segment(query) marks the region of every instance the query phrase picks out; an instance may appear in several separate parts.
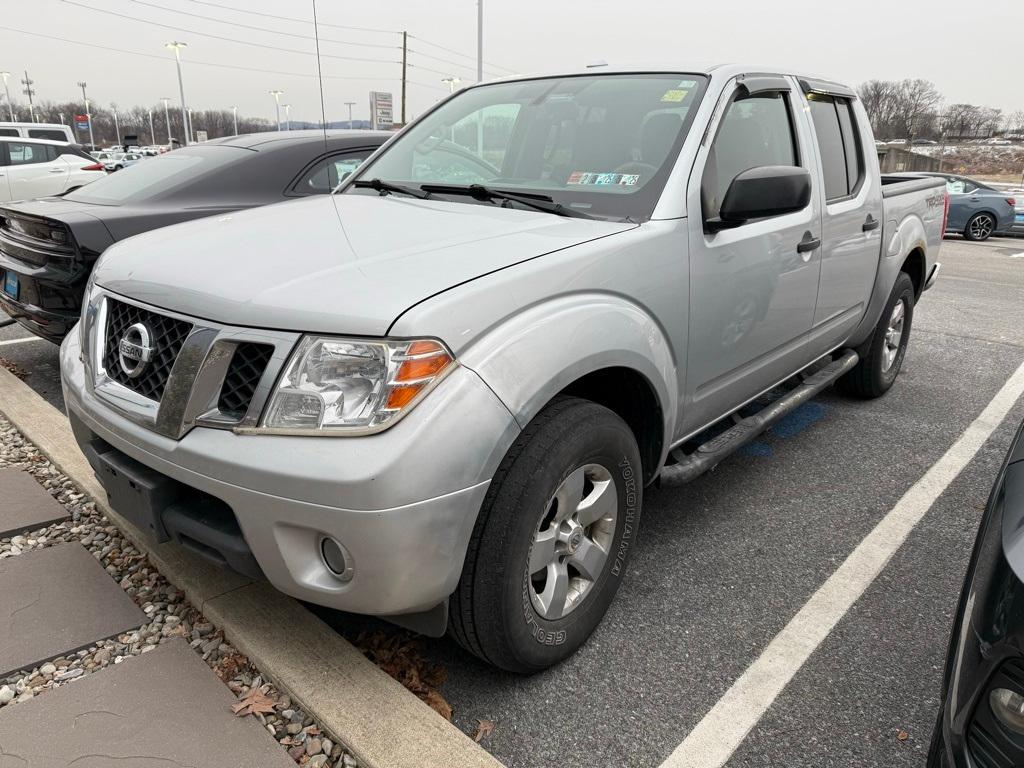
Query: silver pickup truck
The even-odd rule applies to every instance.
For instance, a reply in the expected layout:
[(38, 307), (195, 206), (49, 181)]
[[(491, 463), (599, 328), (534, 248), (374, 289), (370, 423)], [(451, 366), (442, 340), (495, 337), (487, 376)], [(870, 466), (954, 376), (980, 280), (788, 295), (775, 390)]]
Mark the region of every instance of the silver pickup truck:
[(636, 547), (644, 488), (685, 482), (711, 467), (834, 381), (855, 397), (878, 397), (892, 385), (904, 361), (916, 302), (936, 278), (946, 199), (940, 178), (881, 178), (865, 111), (851, 89), (824, 80), (733, 65), (713, 68), (593, 69), (557, 76), (523, 77), (466, 88), (439, 104), (387, 143), (334, 194), (170, 227), (115, 244), (94, 269), (78, 331), (68, 335), (61, 352), (64, 393), (75, 435), (118, 511), (160, 540), (170, 540), (314, 604), (379, 616), (427, 634), (450, 634), (469, 651), (504, 669), (529, 673), (563, 660), (584, 642), (606, 613)]

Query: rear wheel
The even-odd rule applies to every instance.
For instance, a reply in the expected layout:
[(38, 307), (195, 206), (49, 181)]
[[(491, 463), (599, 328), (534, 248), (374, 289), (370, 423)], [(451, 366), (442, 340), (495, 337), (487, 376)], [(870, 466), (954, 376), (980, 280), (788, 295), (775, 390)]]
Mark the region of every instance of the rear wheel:
[(996, 225), (994, 218), (989, 213), (980, 213), (970, 219), (964, 232), (965, 238), (972, 241), (983, 241), (988, 239), (992, 234)]
[(631, 429), (613, 411), (584, 399), (558, 397), (529, 424), (513, 445), (493, 479), (476, 524), (459, 586), (450, 599), (450, 633), (464, 648), (497, 667), (519, 673), (533, 673), (549, 667), (576, 652), (600, 622), (618, 589), (636, 535), (642, 496), (640, 455)]
[(909, 276), (902, 271), (898, 276), (888, 301), (870, 339), (859, 349), (860, 359), (855, 367), (838, 381), (838, 385), (841, 391), (863, 398), (873, 398), (881, 396), (892, 386), (901, 368), (910, 337), (915, 300), (914, 286)]

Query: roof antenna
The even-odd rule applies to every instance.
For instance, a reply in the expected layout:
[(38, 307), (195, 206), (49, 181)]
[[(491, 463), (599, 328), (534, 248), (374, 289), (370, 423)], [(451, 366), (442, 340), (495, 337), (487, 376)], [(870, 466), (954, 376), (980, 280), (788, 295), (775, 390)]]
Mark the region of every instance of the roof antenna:
[(320, 54), (318, 29), (316, 9), (316, 0), (312, 0), (312, 7), (317, 60), (319, 89), (320, 90), (321, 112), (321, 120), (323, 131), (325, 153), (328, 149), (327, 128), (325, 110), (324, 92), (322, 70)]

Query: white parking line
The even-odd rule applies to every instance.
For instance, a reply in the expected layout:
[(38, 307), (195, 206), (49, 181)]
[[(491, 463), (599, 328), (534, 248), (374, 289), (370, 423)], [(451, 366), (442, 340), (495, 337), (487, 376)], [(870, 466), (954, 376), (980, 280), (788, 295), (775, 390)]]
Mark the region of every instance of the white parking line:
[(0, 341), (0, 346), (5, 346), (40, 341), (45, 341), (41, 337), (31, 336), (30, 337), (13, 339)]
[(779, 633), (665, 761), (660, 768), (719, 768), (726, 762), (793, 677), (846, 613), (877, 577), (935, 501), (964, 468), (999, 425), (1024, 390), (1024, 364), (1020, 365), (981, 413), (946, 452), (906, 493)]
[(1008, 257), (1013, 258), (1024, 258), (1024, 252), (1019, 253), (1012, 254)]

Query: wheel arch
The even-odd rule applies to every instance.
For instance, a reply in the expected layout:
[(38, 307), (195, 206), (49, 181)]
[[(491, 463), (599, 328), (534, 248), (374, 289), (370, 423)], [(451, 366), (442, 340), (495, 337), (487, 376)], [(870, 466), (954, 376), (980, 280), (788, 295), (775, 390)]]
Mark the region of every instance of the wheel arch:
[(924, 250), (919, 246), (912, 249), (905, 258), (901, 266), (899, 271), (907, 273), (914, 285), (915, 301), (920, 298), (924, 286), (926, 282), (927, 277), (925, 273), (926, 269), (926, 260)]

